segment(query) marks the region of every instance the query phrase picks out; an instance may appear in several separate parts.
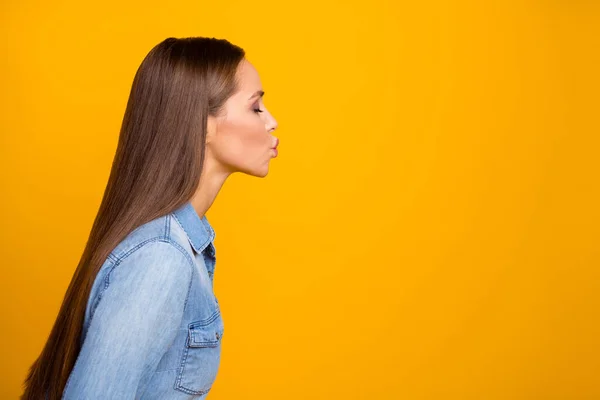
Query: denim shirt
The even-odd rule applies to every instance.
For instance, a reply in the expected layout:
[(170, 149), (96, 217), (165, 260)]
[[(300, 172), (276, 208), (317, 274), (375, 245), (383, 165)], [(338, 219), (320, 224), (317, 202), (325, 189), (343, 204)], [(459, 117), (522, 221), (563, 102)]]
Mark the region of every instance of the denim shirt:
[(94, 281), (88, 301), (83, 328), (80, 352), (63, 392), (63, 399), (71, 400), (98, 399), (204, 399), (215, 381), (219, 366), (224, 325), (217, 299), (213, 291), (213, 275), (216, 261), (214, 244), (215, 232), (204, 215), (201, 219), (191, 204), (188, 202), (174, 212), (144, 224), (133, 231), (115, 247), (103, 264)]

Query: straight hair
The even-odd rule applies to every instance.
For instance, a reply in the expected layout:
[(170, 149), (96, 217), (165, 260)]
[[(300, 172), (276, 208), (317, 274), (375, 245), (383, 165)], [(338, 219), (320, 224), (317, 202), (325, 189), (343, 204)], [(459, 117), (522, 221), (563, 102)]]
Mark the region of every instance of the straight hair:
[(100, 206), (81, 257), (65, 295), (53, 327), (39, 357), (34, 361), (23, 384), (24, 392), (20, 399), (33, 400), (60, 400), (81, 348), (83, 323), (89, 296), (96, 276), (109, 254), (128, 234), (141, 225), (175, 210), (191, 199), (198, 187), (205, 156), (205, 145), (208, 115), (216, 116), (220, 114), (227, 99), (238, 90), (237, 67), (245, 56), (244, 50), (224, 39), (201, 37), (177, 38), (169, 37), (152, 48), (143, 60), (134, 77), (122, 123), (117, 147), (109, 177)]

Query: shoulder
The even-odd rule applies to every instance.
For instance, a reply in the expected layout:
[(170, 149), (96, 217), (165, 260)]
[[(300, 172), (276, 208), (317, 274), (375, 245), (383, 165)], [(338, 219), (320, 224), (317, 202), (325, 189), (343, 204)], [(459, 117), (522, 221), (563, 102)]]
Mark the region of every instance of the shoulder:
[(160, 259), (165, 263), (169, 264), (182, 262), (192, 268), (194, 264), (193, 254), (187, 243), (181, 236), (178, 230), (173, 225), (173, 219), (171, 213), (148, 222), (140, 226), (127, 235), (113, 250), (109, 256), (115, 265), (139, 259)]
[(131, 285), (144, 286), (153, 291), (159, 287), (168, 288), (190, 286), (195, 268), (195, 263), (190, 251), (184, 247), (185, 243), (181, 243), (180, 239), (171, 234), (171, 215), (166, 215), (142, 225), (126, 236), (109, 255), (110, 259), (104, 281), (104, 289), (114, 285), (127, 287)]
[(193, 260), (183, 246), (169, 234), (169, 227), (165, 220), (169, 216), (165, 216), (146, 223), (133, 231), (122, 240), (109, 255), (109, 259), (103, 266), (106, 270), (95, 284), (97, 288), (94, 296), (95, 300), (89, 311), (88, 319), (96, 315), (96, 309), (101, 302), (106, 309), (114, 309), (116, 304), (127, 304), (149, 312), (157, 307), (168, 306), (177, 311), (181, 305), (187, 303), (195, 269)]

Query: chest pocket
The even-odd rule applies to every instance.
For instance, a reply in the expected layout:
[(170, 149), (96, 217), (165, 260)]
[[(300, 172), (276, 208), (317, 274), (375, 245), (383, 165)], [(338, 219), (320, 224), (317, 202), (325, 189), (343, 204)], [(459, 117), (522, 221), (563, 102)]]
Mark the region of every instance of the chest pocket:
[(224, 324), (218, 307), (214, 314), (210, 317), (204, 320), (193, 322), (188, 325), (188, 334), (177, 375), (177, 379), (175, 385), (176, 389), (186, 393), (199, 395), (206, 394), (212, 386), (216, 378), (220, 362), (221, 346), (221, 341), (224, 331)]

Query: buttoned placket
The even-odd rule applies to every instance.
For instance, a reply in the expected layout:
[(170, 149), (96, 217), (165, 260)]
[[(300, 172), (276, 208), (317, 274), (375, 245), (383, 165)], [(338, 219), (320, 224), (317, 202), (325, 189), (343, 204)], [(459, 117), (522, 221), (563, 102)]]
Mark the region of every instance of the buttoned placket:
[(211, 283), (213, 283), (213, 279), (215, 266), (216, 263), (215, 248), (211, 241), (207, 246), (202, 253), (203, 257), (210, 280), (211, 278)]

